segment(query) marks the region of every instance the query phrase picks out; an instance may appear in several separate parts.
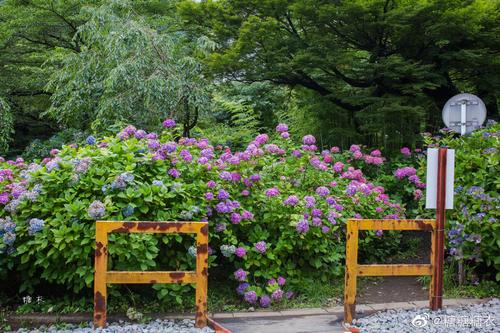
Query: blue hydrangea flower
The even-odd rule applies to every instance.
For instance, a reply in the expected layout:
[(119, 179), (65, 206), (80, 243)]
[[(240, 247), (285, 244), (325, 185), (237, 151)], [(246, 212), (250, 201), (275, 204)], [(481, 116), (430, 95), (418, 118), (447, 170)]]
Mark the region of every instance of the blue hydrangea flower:
[(128, 217), (134, 214), (134, 207), (130, 205), (128, 205), (122, 209), (122, 213), (124, 217)]
[(93, 136), (91, 135), (86, 138), (86, 143), (89, 145), (94, 145), (96, 142), (96, 138)]
[(29, 221), (29, 225), (28, 230), (29, 235), (33, 235), (38, 232), (42, 230), (44, 226), (45, 222), (45, 221), (40, 219), (34, 218), (33, 218)]
[(91, 218), (96, 219), (103, 217), (105, 215), (105, 211), (106, 209), (105, 204), (100, 201), (96, 200), (97, 201), (92, 202), (89, 207), (88, 209), (88, 213)]

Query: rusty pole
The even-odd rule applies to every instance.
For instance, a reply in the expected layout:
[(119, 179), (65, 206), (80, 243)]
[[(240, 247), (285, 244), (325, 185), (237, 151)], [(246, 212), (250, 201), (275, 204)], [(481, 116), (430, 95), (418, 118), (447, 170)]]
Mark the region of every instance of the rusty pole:
[(437, 187), (436, 223), (435, 242), (436, 248), (434, 262), (435, 264), (433, 268), (434, 288), (434, 295), (431, 302), (431, 310), (437, 310), (442, 308), (443, 282), (444, 256), (444, 235), (445, 223), (446, 178), (447, 148), (441, 147), (438, 152), (438, 164)]

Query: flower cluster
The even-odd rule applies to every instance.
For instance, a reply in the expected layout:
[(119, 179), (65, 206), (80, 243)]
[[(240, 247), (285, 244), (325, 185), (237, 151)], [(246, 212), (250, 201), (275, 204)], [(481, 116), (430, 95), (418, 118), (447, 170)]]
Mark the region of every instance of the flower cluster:
[(100, 201), (96, 200), (91, 203), (88, 209), (88, 215), (93, 219), (97, 219), (101, 218), (105, 215), (106, 211), (106, 207), (105, 204)]
[[(284, 273), (291, 271), (287, 264), (299, 256), (315, 259), (315, 269), (321, 278), (331, 278), (331, 266), (340, 263), (344, 224), (349, 217), (359, 216), (377, 218), (403, 216), (405, 210), (391, 200), (383, 187), (375, 185), (373, 173), (382, 173), (382, 168), (374, 167), (384, 161), (380, 151), (363, 152), (362, 147), (354, 145), (343, 153), (338, 146), (319, 151), (314, 135), (305, 135), (299, 145), (292, 142), (287, 124), (278, 124), (273, 140), (266, 134), (260, 134), (239, 152), (220, 145), (213, 146), (206, 138), (180, 138), (174, 119), (166, 119), (162, 133), (150, 133), (128, 125), (115, 137), (89, 138), (79, 145), (64, 146), (40, 164), (28, 167), (23, 161), (2, 164), (0, 175), (0, 205), (11, 206), (0, 214), (12, 216), (23, 231), (41, 238), (47, 234), (42, 228), (60, 228), (61, 234), (70, 224), (95, 223), (90, 220), (105, 218), (120, 220), (128, 217), (132, 220), (209, 221), (210, 243), (218, 252), (208, 249), (210, 262), (221, 267), (232, 267), (230, 273), (238, 283), (237, 292), (248, 302), (265, 307), (294, 295), (288, 288), (292, 283), (285, 284)], [(161, 259), (164, 265), (187, 265), (197, 253), (197, 247), (179, 237), (175, 242), (166, 242), (169, 249)], [(152, 252), (157, 238), (137, 238), (129, 254), (143, 267), (153, 267), (157, 252)], [(295, 283), (309, 273), (309, 259), (295, 266), (287, 278)], [(61, 273), (56, 279), (62, 283), (81, 284), (82, 278), (76, 273)], [(53, 264), (61, 261), (48, 251), (57, 246), (50, 243), (42, 250), (47, 258), (45, 264)], [(65, 251), (56, 252), (72, 265), (82, 262)], [(13, 244), (16, 233), (3, 231), (3, 244)], [(24, 199), (37, 196), (37, 205), (24, 205)], [(92, 238), (92, 228), (85, 228), (80, 237)], [(172, 250), (176, 245), (188, 249), (187, 254)], [(120, 266), (130, 265), (117, 256)], [(51, 208), (46, 207), (54, 207), (54, 214), (46, 214)], [(31, 244), (31, 251), (35, 252), (37, 244)], [(44, 219), (32, 219), (33, 215)], [(21, 170), (26, 177), (20, 177)]]

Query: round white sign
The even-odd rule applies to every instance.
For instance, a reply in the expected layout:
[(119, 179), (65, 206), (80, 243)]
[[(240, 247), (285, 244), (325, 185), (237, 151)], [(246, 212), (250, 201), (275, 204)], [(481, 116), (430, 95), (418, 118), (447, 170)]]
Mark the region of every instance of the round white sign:
[(472, 94), (467, 93), (463, 93), (454, 96), (448, 100), (443, 108), (442, 113), (443, 121), (447, 127), (462, 135), (470, 133), (481, 126), (486, 121), (486, 108), (484, 102), (478, 97)]

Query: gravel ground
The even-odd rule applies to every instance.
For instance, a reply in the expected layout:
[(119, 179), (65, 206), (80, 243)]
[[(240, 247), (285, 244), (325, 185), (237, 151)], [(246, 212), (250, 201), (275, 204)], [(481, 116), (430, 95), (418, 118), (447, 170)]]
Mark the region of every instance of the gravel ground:
[(186, 320), (161, 320), (160, 319), (143, 324), (123, 322), (123, 321), (111, 323), (104, 329), (100, 329), (94, 330), (91, 321), (87, 325), (83, 327), (77, 325), (69, 324), (53, 326), (46, 327), (42, 327), (33, 330), (25, 329), (21, 329), (14, 332), (21, 333), (36, 333), (40, 332), (61, 333), (67, 332), (80, 333), (138, 333), (214, 333), (215, 331), (208, 327), (201, 329), (194, 327), (194, 320), (184, 319)]
[(353, 321), (353, 325), (359, 328), (362, 333), (380, 333), (384, 332), (413, 333), (427, 332), (432, 333), (437, 332), (441, 333), (445, 332), (455, 333), (486, 332), (491, 333), (496, 332), (500, 332), (500, 299), (493, 299), (487, 302), (479, 304), (463, 306), (455, 308), (447, 308), (434, 312), (430, 311), (429, 308), (401, 310), (389, 310), (377, 313), (373, 315), (355, 320)]

